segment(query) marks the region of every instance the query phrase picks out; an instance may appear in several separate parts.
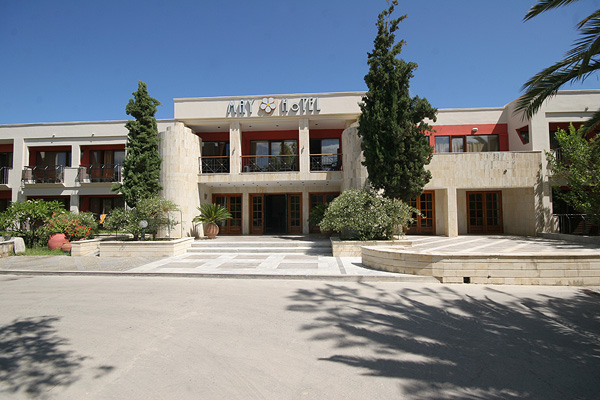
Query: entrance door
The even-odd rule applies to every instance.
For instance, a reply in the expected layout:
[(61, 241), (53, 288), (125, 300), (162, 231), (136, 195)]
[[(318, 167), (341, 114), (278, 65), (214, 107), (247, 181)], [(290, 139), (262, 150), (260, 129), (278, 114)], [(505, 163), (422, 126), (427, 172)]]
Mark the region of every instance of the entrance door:
[(250, 234), (262, 234), (264, 225), (263, 224), (264, 220), (263, 216), (264, 206), (264, 196), (261, 194), (250, 194), (250, 207), (251, 211), (250, 220)]
[(409, 202), (409, 205), (421, 211), (421, 215), (413, 215), (414, 220), (407, 231), (410, 234), (435, 235), (435, 197), (433, 191), (426, 191), (418, 198)]
[(287, 233), (287, 195), (283, 194), (272, 194), (268, 195), (264, 195), (264, 234), (283, 234)]
[(298, 193), (292, 194), (250, 194), (250, 232), (253, 234), (302, 234), (302, 195)]
[(490, 191), (488, 192), (467, 192), (468, 233), (503, 233), (501, 191)]
[(223, 205), (231, 214), (232, 218), (225, 221), (219, 224), (220, 228), (220, 233), (227, 234), (241, 234), (242, 230), (242, 196), (239, 194), (213, 194), (213, 203)]

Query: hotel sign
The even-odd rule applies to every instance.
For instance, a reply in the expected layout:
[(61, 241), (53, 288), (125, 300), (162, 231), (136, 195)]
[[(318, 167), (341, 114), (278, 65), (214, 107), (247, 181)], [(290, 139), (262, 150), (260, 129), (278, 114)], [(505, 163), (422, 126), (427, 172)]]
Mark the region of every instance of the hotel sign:
[(265, 115), (272, 115), (275, 110), (279, 108), (280, 115), (302, 115), (315, 114), (320, 112), (319, 97), (307, 97), (291, 100), (286, 98), (278, 100), (273, 97), (263, 97), (256, 109), (255, 107), (256, 99), (236, 100), (230, 101), (228, 106), (226, 115), (240, 117), (251, 116), (255, 110), (260, 114)]

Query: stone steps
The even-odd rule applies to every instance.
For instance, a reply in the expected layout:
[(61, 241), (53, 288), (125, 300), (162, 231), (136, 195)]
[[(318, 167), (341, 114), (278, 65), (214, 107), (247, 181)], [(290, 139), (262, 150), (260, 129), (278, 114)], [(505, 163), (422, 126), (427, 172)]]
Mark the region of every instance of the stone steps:
[(317, 255), (332, 256), (332, 251), (330, 240), (317, 240), (313, 241), (303, 240), (280, 240), (274, 241), (266, 240), (262, 241), (254, 240), (242, 240), (196, 240), (188, 250), (188, 253), (221, 253), (226, 254), (230, 253), (273, 254), (284, 254), (288, 253), (295, 254)]

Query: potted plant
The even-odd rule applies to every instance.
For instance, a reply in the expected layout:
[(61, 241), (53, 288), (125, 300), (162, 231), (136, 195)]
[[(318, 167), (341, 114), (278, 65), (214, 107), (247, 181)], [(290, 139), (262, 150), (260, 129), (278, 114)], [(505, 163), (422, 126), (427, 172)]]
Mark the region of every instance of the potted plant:
[(48, 246), (51, 250), (61, 248), (66, 251), (70, 246), (63, 246), (73, 241), (92, 238), (97, 228), (97, 224), (92, 214), (83, 212), (81, 213), (67, 211), (54, 213), (50, 218), (46, 220), (42, 228), (49, 237)]
[(214, 239), (217, 235), (219, 231), (219, 227), (218, 223), (226, 220), (232, 218), (232, 217), (228, 210), (224, 206), (217, 204), (202, 204), (198, 209), (201, 213), (192, 220), (195, 223), (202, 223), (206, 224), (204, 229), (206, 236), (210, 239)]

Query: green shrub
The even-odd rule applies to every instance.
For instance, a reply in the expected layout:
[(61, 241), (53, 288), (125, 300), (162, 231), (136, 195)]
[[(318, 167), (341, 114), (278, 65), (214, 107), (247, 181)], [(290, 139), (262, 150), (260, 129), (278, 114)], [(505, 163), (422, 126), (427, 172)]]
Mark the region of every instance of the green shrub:
[(412, 214), (417, 211), (412, 207), (398, 200), (386, 198), (369, 190), (356, 190), (352, 189), (345, 191), (330, 203), (320, 224), (321, 229), (339, 232), (342, 239), (374, 240), (391, 239), (394, 234), (402, 234), (403, 228), (408, 226), (412, 221)]
[[(126, 209), (122, 208), (113, 209), (106, 218), (103, 226), (109, 230), (126, 232), (134, 236), (134, 240), (138, 240), (144, 234), (151, 234), (153, 239), (156, 239), (159, 229), (164, 228), (171, 230), (178, 223), (169, 217), (169, 211), (178, 211), (178, 206), (174, 203), (161, 197), (156, 196), (150, 198), (139, 200), (135, 208)], [(148, 226), (144, 228), (139, 224), (143, 220), (147, 222)]]
[(73, 241), (84, 239), (92, 239), (98, 230), (98, 225), (93, 214), (89, 212), (75, 212), (67, 211), (54, 213), (51, 217), (47, 219), (41, 229), (48, 238), (51, 234), (64, 233), (68, 240)]
[(28, 200), (22, 203), (16, 202), (11, 203), (8, 209), (0, 214), (0, 229), (9, 235), (22, 237), (25, 243), (26, 247), (32, 247), (40, 245), (45, 245), (44, 241), (47, 241), (46, 233), (40, 228), (44, 223), (44, 221), (51, 217), (55, 213), (65, 211), (63, 203), (56, 201), (32, 200)]

